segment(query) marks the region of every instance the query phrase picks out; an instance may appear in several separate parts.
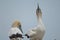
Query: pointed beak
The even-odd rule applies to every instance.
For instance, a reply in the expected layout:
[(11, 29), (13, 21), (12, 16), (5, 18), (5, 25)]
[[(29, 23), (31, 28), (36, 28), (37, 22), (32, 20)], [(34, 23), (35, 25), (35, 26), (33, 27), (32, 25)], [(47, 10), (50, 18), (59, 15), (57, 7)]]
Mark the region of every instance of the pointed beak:
[(20, 24), (19, 27), (19, 28), (23, 34), (23, 32)]

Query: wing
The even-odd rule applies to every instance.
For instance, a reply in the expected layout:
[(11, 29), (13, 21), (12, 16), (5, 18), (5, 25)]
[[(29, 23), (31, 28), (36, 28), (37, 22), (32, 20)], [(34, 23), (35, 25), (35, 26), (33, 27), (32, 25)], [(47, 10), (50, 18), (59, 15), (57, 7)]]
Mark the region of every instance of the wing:
[(11, 28), (9, 31), (9, 36), (13, 35), (11, 34), (16, 34), (17, 33), (22, 34), (21, 30), (18, 29), (20, 28)]
[(35, 36), (36, 34), (36, 33), (35, 29), (30, 29), (32, 30), (29, 30), (26, 34), (31, 37)]

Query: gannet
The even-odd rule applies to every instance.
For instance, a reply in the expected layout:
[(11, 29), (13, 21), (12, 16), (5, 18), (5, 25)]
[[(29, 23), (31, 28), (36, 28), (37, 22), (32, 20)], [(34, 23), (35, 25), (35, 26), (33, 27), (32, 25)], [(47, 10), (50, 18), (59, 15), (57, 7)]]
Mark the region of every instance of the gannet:
[(12, 26), (9, 31), (9, 35), (8, 33), (10, 40), (22, 40), (23, 36), (22, 38), (22, 32), (23, 32), (21, 27), (21, 23), (20, 22), (16, 20), (16, 21), (13, 22)]
[(43, 40), (44, 35), (45, 33), (45, 29), (44, 25), (42, 21), (42, 13), (40, 7), (39, 9), (39, 4), (36, 11), (37, 19), (37, 24), (38, 22), (37, 26), (36, 26), (28, 31), (25, 35), (26, 36), (28, 36), (26, 37), (31, 39), (29, 40)]

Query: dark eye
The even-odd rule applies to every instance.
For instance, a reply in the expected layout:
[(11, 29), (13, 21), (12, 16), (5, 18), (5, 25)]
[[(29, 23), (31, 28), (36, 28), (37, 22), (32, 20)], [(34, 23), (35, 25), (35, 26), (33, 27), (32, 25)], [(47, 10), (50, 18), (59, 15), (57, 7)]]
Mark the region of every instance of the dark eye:
[(18, 26), (21, 27), (21, 25)]

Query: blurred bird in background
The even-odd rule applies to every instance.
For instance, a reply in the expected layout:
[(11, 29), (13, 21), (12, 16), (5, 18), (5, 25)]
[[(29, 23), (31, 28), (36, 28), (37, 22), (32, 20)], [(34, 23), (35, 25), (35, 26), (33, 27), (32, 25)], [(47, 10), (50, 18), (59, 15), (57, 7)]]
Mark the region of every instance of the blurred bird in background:
[(10, 30), (9, 31), (9, 35), (8, 33), (10, 40), (22, 40), (23, 36), (22, 35), (23, 32), (21, 27), (21, 23), (20, 22), (16, 20), (17, 21), (14, 21)]

